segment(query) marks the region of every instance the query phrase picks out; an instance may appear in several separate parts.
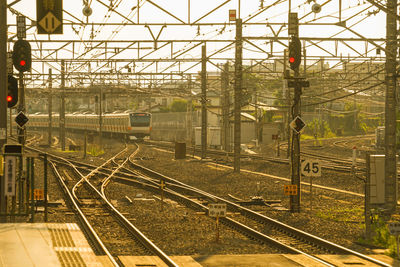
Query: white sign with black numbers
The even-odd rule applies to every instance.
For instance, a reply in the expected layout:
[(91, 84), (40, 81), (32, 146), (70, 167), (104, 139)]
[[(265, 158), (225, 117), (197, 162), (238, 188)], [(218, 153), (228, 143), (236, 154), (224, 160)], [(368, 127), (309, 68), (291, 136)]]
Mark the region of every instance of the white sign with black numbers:
[(306, 159), (308, 160), (304, 160), (301, 164), (301, 174), (305, 176), (320, 177), (321, 175), (321, 165), (319, 161), (318, 160), (310, 159)]
[(215, 204), (210, 204), (208, 205), (209, 209), (209, 216), (212, 217), (225, 217), (226, 215), (226, 204), (220, 203), (213, 203)]

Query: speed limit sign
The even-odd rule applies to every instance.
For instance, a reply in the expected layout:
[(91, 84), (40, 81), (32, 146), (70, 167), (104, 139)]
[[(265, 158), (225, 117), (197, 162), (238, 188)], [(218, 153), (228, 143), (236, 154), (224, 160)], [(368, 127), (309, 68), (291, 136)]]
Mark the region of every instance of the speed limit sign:
[(318, 160), (310, 159), (306, 159), (308, 160), (304, 160), (301, 164), (301, 174), (305, 176), (320, 177), (321, 175), (321, 165), (319, 161)]

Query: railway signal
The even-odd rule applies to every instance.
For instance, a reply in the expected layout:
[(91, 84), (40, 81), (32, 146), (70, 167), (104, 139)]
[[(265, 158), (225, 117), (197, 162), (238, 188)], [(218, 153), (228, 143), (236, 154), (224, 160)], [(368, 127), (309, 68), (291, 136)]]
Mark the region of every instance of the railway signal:
[(17, 79), (10, 75), (8, 75), (8, 92), (6, 100), (7, 100), (7, 104), (8, 108), (11, 108), (15, 106), (18, 102), (18, 84)]
[(290, 68), (293, 70), (297, 69), (299, 66), (301, 62), (301, 43), (299, 38), (293, 35), (290, 43), (289, 46), (289, 60)]
[(31, 47), (28, 41), (24, 40), (17, 40), (14, 44), (12, 58), (14, 67), (19, 71), (22, 72), (29, 71), (31, 68)]

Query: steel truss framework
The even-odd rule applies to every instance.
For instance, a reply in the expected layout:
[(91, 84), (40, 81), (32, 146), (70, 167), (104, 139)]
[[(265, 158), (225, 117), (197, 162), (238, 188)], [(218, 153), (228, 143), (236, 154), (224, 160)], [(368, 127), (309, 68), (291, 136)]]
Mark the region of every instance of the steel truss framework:
[[(178, 5), (183, 3), (187, 9), (184, 15), (174, 12), (174, 6), (165, 7), (161, 1), (138, 0), (129, 16), (116, 4), (97, 0), (88, 2), (96, 13), (102, 12), (121, 19), (123, 22), (100, 22), (80, 19), (67, 9), (64, 10), (65, 28), (91, 28), (91, 38), (79, 40), (66, 40), (58, 36), (49, 36), (45, 38), (35, 35), (35, 40), (30, 40), (32, 47), (34, 69), (25, 76), (27, 88), (43, 88), (48, 81), (48, 67), (53, 69), (53, 87), (60, 85), (60, 62), (64, 59), (66, 66), (65, 82), (69, 88), (90, 86), (107, 80), (109, 84), (117, 85), (122, 84), (143, 88), (166, 81), (184, 79), (188, 75), (197, 76), (201, 63), (201, 45), (206, 44), (208, 69), (212, 72), (220, 72), (225, 62), (234, 62), (234, 54), (235, 42), (234, 38), (235, 22), (228, 22), (228, 10), (233, 4), (239, 16), (245, 17), (243, 21), (243, 65), (245, 70), (251, 71), (257, 67), (264, 66), (266, 72), (275, 73), (267, 63), (275, 61), (283, 63), (283, 52), (288, 46), (287, 21), (275, 22), (259, 22), (262, 17), (267, 16), (277, 7), (295, 12), (300, 11), (294, 8), (296, 1), (292, 1), (292, 11), (286, 1), (277, 0), (267, 5), (262, 1), (252, 1), (260, 4), (255, 9), (243, 15), (243, 1), (237, 0), (213, 1), (207, 4), (207, 11), (198, 16), (194, 9), (200, 0), (186, 0), (176, 1)], [(351, 24), (359, 24), (353, 21), (359, 17), (361, 22), (378, 13), (377, 3), (371, 1), (344, 17), (341, 0), (337, 0), (333, 5), (339, 15), (337, 20), (319, 23), (319, 15), (322, 19), (324, 15), (305, 11), (299, 18), (300, 37), (306, 50), (307, 69), (321, 61), (332, 62), (333, 66), (339, 66), (344, 62), (384, 62), (385, 57), (375, 53), (377, 49), (384, 55), (386, 38), (368, 38), (354, 30)], [(143, 38), (124, 39), (120, 38), (99, 40), (95, 38), (97, 27), (129, 28), (129, 31), (147, 31)], [(332, 36), (320, 37), (316, 34), (307, 36), (301, 34), (303, 27), (322, 27), (341, 30)], [(159, 12), (168, 17), (168, 22), (157, 22), (157, 17), (143, 17), (148, 11)], [(199, 35), (192, 39), (178, 37), (180, 31), (197, 29)], [(28, 33), (36, 30), (34, 19), (28, 17)], [(8, 5), (13, 14), (25, 14), (12, 6), (19, 0)], [(9, 49), (16, 39), (16, 35), (9, 36)], [(329, 0), (321, 3), (322, 8), (336, 1)], [(222, 13), (227, 15), (216, 19), (213, 15)], [(9, 31), (16, 31), (16, 25), (9, 25)], [(340, 36), (341, 32), (348, 33), (349, 38)], [(250, 32), (258, 32), (257, 37)], [(212, 33), (202, 35), (204, 31)]]

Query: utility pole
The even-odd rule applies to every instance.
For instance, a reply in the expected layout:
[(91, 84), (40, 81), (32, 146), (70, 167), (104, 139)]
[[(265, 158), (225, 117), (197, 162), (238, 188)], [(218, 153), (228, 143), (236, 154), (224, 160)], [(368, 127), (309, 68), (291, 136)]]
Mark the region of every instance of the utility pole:
[(52, 70), (53, 69), (49, 68), (49, 81), (48, 79), (49, 85), (48, 104), (48, 111), (49, 121), (48, 138), (48, 145), (50, 148), (52, 141)]
[[(7, 72), (6, 68), (7, 64), (7, 0), (0, 0), (0, 149), (2, 149), (7, 140), (7, 103), (6, 101), (8, 84), (7, 77)], [(5, 214), (6, 210), (6, 200), (4, 190), (5, 185), (5, 181), (4, 177), (0, 172), (0, 212)], [(5, 218), (0, 220), (0, 222), (5, 222)]]
[(65, 152), (65, 61), (61, 59), (61, 102), (60, 107), (59, 122), (60, 126), (59, 124), (60, 133), (59, 133), (61, 145), (61, 150)]
[[(21, 112), (25, 113), (25, 98), (24, 87), (24, 83), (23, 76), (24, 78), (23, 72), (19, 72), (19, 100), (17, 108), (17, 115), (20, 111)], [(25, 126), (21, 127), (17, 127), (17, 129), (18, 143), (19, 143), (24, 146), (25, 144), (26, 134), (26, 130)]]
[(193, 128), (192, 123), (193, 120), (192, 115), (192, 108), (193, 110), (192, 101), (192, 87), (191, 83), (192, 77), (190, 73), (187, 78), (188, 80), (188, 92), (189, 96), (188, 97), (186, 121), (187, 119), (187, 128), (186, 126), (187, 131), (186, 136), (187, 142), (188, 144), (192, 144), (192, 132)]
[[(286, 120), (287, 134), (287, 144), (288, 142), (287, 149), (286, 158), (289, 159), (291, 154), (291, 131), (292, 133), (289, 123), (290, 125), (291, 111), (290, 109), (291, 105), (291, 100), (290, 87), (287, 86), (287, 82), (285, 80), (283, 85), (286, 90), (287, 108)], [(283, 72), (286, 79), (287, 68), (286, 64), (287, 60), (287, 55), (288, 51), (286, 48), (284, 51), (284, 55)]]
[(201, 105), (202, 103), (201, 110), (202, 110), (201, 115), (201, 157), (203, 160), (206, 156), (207, 142), (207, 107), (206, 109), (207, 101), (207, 96), (206, 92), (207, 88), (207, 73), (206, 66), (207, 62), (206, 53), (206, 45), (202, 45), (202, 59), (201, 63), (202, 67), (201, 74)]
[(148, 92), (149, 90), (148, 95), (148, 112), (151, 112), (151, 105), (152, 89), (152, 82), (151, 80), (148, 86)]
[(302, 91), (302, 87), (308, 87), (309, 85), (307, 81), (301, 80), (305, 78), (300, 78), (299, 68), (301, 64), (301, 42), (297, 35), (299, 35), (297, 13), (289, 13), (289, 33), (291, 36), (291, 40), (289, 44), (289, 58), (290, 68), (294, 71), (294, 75), (293, 79), (289, 74), (288, 87), (294, 87), (294, 93), (293, 106), (291, 107), (292, 113), (292, 117), (291, 128), (293, 128), (292, 133), (292, 143), (290, 148), (293, 149), (291, 156), (291, 186), (296, 188), (297, 193), (290, 196), (290, 212), (300, 212), (301, 200), (301, 187), (300, 164), (300, 133), (305, 125), (300, 116), (300, 98)]
[[(292, 162), (291, 167), (291, 184), (297, 186), (297, 195), (290, 195), (290, 212), (300, 212), (300, 208), (301, 192), (300, 188), (301, 183), (300, 178), (300, 133), (293, 130), (292, 133), (292, 137), (293, 153), (291, 153)], [(294, 92), (294, 97), (292, 111), (292, 121), (298, 116), (300, 116), (300, 98), (302, 89), (299, 83), (295, 83)], [(299, 78), (299, 68), (294, 70), (294, 78)]]
[(385, 196), (385, 210), (388, 217), (396, 210), (397, 202), (397, 184), (396, 161), (396, 109), (396, 80), (397, 30), (397, 21), (396, 17), (397, 11), (397, 0), (388, 0), (386, 6), (388, 11), (387, 14), (387, 28), (386, 37), (387, 41), (386, 50), (386, 83), (385, 118)]
[(260, 139), (259, 130), (259, 125), (260, 123), (258, 113), (258, 99), (257, 90), (258, 89), (254, 88), (254, 99), (255, 117), (255, 125), (254, 125), (256, 144), (256, 148), (260, 147), (259, 146)]
[(102, 89), (103, 87), (100, 88), (99, 105), (99, 143), (101, 150), (103, 146), (103, 112), (103, 91)]
[(230, 136), (229, 117), (230, 119), (229, 113), (230, 109), (229, 108), (230, 105), (229, 100), (229, 64), (228, 62), (224, 64), (224, 69), (221, 74), (221, 78), (222, 98), (222, 131), (222, 142), (223, 150), (230, 152), (230, 141), (229, 134)]
[(242, 48), (243, 44), (242, 35), (242, 21), (240, 18), (236, 20), (236, 36), (235, 59), (235, 79), (234, 102), (234, 172), (240, 172), (240, 153), (241, 146), (240, 148), (241, 142), (241, 109), (242, 87)]

